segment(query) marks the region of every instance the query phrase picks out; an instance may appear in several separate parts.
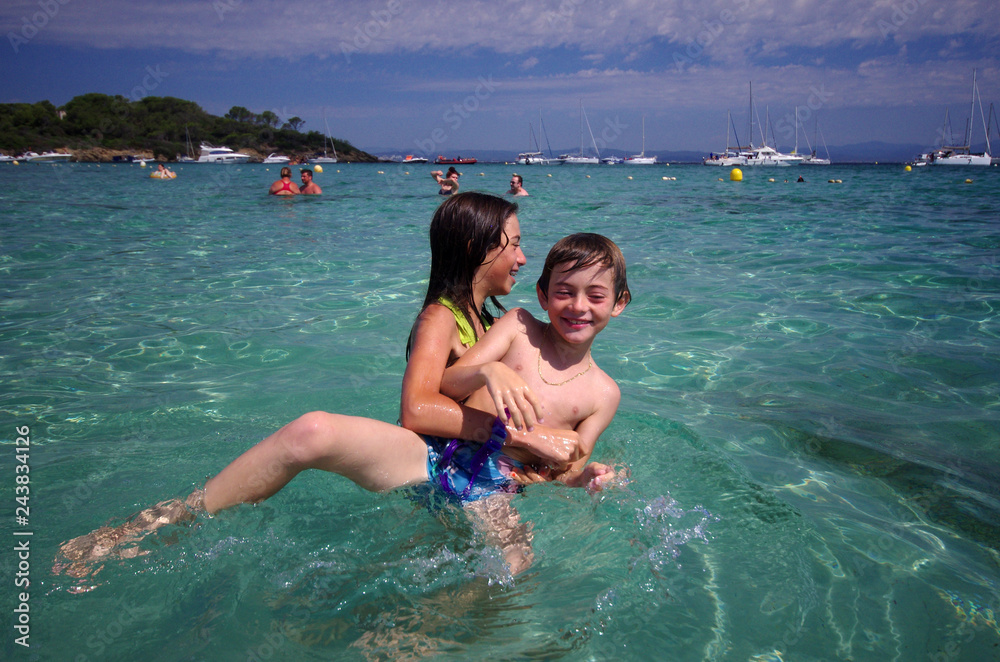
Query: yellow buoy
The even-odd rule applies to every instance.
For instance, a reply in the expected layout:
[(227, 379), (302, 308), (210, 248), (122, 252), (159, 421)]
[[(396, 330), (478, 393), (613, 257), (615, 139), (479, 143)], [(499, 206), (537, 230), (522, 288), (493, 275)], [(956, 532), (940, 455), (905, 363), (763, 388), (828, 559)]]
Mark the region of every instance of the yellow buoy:
[(11, 163), (14, 165), (19, 165), (19, 161), (15, 160)]
[(770, 178), (767, 180), (771, 183), (775, 182), (775, 179), (774, 178)]
[(912, 167), (910, 165), (906, 165), (904, 169), (907, 173), (908, 172), (912, 171)]
[(667, 181), (669, 178), (665, 176), (664, 177), (663, 175), (662, 180)]
[(586, 178), (590, 178), (592, 177), (588, 174), (587, 176), (586, 174)]
[(730, 181), (737, 182), (742, 181), (743, 175), (742, 171), (738, 168), (733, 168), (730, 173)]
[(965, 182), (966, 183), (968, 184), (973, 183), (973, 180), (971, 179), (966, 179)]
[(627, 178), (628, 180), (632, 180), (633, 178), (632, 176), (628, 176)]
[(317, 164), (317, 165), (314, 166), (313, 171), (317, 173), (321, 173), (324, 171), (323, 170), (322, 166)]
[(547, 177), (552, 177), (552, 176), (551, 174), (547, 174)]

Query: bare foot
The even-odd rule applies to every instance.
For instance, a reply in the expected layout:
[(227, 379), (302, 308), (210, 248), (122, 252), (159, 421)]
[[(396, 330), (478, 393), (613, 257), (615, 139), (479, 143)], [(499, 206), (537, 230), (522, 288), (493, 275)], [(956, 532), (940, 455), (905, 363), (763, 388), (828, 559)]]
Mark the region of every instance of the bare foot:
[(74, 577), (81, 577), (98, 572), (101, 567), (94, 568), (95, 563), (107, 557), (118, 558), (133, 558), (149, 553), (138, 548), (138, 544), (148, 534), (166, 525), (194, 519), (196, 512), (202, 510), (203, 490), (196, 490), (185, 500), (173, 499), (162, 502), (138, 513), (117, 527), (104, 526), (90, 533), (73, 539), (62, 544), (53, 567), (53, 573), (63, 572)]

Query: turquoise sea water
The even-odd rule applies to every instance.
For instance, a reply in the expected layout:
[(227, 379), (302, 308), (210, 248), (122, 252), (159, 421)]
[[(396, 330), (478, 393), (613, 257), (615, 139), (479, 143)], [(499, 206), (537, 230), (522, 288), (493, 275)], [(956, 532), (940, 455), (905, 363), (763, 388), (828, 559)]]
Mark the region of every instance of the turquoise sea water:
[[(992, 660), (1000, 658), (1000, 358), (1000, 169), (929, 169), (906, 173), (900, 165), (745, 171), (743, 183), (728, 182), (728, 170), (699, 166), (519, 167), (531, 196), (520, 203), (527, 267), (505, 304), (540, 311), (532, 288), (548, 246), (566, 233), (595, 230), (616, 239), (628, 260), (633, 302), (596, 341), (594, 359), (622, 386), (622, 405), (593, 459), (629, 467), (631, 483), (598, 496), (554, 486), (533, 486), (515, 503), (533, 527), (536, 563), (514, 581), (459, 512), (430, 513), (401, 494), (373, 495), (334, 475), (306, 473), (270, 501), (163, 529), (141, 541), (145, 557), (108, 561), (92, 575), (78, 579), (51, 572), (58, 544), (167, 498), (184, 496), (252, 444), (304, 412), (319, 409), (396, 421), (405, 336), (420, 305), (429, 264), (426, 231), (439, 198), (426, 166), (330, 164), (318, 178), (322, 198), (274, 199), (264, 195), (277, 167), (180, 165), (176, 181), (152, 181), (139, 166), (0, 165), (0, 376), (3, 584), (4, 658), (51, 660), (565, 659), (570, 660)], [(30, 650), (14, 644), (15, 585), (17, 532), (30, 530)], [(15, 524), (16, 426), (30, 426), (30, 523)], [(465, 166), (462, 188), (503, 192), (513, 166)]]

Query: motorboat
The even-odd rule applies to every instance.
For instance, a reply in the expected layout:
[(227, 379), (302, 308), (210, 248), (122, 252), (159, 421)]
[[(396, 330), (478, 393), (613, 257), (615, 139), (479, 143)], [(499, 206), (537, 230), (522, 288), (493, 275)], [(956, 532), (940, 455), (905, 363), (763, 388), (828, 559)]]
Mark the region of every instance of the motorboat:
[(26, 161), (31, 162), (65, 162), (71, 160), (73, 155), (69, 153), (48, 151), (40, 154), (35, 152), (26, 152), (21, 158)]
[(477, 159), (473, 158), (464, 158), (460, 157), (453, 158), (449, 158), (439, 155), (434, 162), (435, 164), (444, 165), (468, 165), (477, 163)]
[(265, 159), (263, 159), (262, 163), (267, 164), (287, 164), (290, 162), (290, 158), (286, 156), (274, 153), (270, 153)]
[(625, 159), (618, 156), (610, 155), (605, 157), (601, 158), (601, 163), (608, 165), (613, 165), (625, 163)]
[(570, 155), (561, 155), (558, 159), (560, 163), (573, 165), (592, 164), (599, 164), (600, 160), (597, 156), (591, 157), (580, 155)]
[(411, 155), (406, 155), (401, 162), (408, 164), (424, 164), (428, 163), (428, 158)]
[(245, 163), (252, 157), (250, 155), (237, 152), (227, 147), (221, 146), (213, 146), (207, 143), (200, 144), (200, 155), (197, 162), (202, 163), (228, 164)]
[(11, 162), (15, 161), (16, 159), (15, 157), (2, 154), (0, 154), (0, 163)]
[(749, 166), (782, 167), (797, 165), (802, 162), (803, 157), (795, 155), (784, 154), (767, 145), (753, 148), (746, 156), (745, 165)]

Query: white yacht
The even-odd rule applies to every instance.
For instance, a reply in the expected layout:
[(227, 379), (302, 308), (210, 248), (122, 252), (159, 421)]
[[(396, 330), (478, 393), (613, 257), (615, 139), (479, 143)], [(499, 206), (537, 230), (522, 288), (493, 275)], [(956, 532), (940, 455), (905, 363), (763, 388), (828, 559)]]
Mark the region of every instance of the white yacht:
[[(911, 165), (917, 166), (936, 165), (957, 165), (990, 166), (992, 162), (989, 130), (982, 108), (982, 102), (976, 81), (977, 71), (974, 69), (972, 95), (972, 104), (963, 145), (943, 146), (935, 150), (919, 155)], [(972, 141), (972, 130), (975, 123), (975, 112), (977, 96), (979, 100), (979, 109), (984, 128), (986, 141), (985, 150), (982, 154), (973, 154), (971, 149)], [(948, 114), (946, 110), (945, 123), (941, 134), (951, 134)]]
[(213, 163), (222, 164), (245, 163), (251, 158), (250, 155), (237, 152), (227, 147), (222, 146), (218, 147), (203, 142), (200, 146), (200, 154), (197, 163)]
[(265, 159), (263, 159), (262, 163), (267, 164), (287, 164), (290, 162), (290, 158), (286, 156), (274, 153), (270, 153)]
[[(804, 134), (811, 153), (802, 158), (801, 164), (806, 165), (831, 165), (831, 161), (828, 149), (826, 146), (825, 139), (819, 131), (818, 126), (818, 117), (817, 115), (814, 137), (816, 144), (816, 148), (809, 142), (807, 134)], [(821, 137), (826, 155), (822, 157), (818, 155), (817, 150)], [(796, 148), (794, 153), (798, 153), (798, 124), (796, 121)], [(799, 115), (796, 107), (796, 117)]]
[(72, 154), (61, 152), (54, 152), (50, 151), (39, 154), (35, 152), (26, 152), (21, 158), (26, 161), (31, 162), (64, 162), (72, 159)]
[(800, 164), (804, 158), (800, 156), (784, 154), (767, 145), (753, 148), (747, 153), (745, 166), (785, 167)]
[(519, 165), (547, 165), (552, 163), (552, 159), (546, 158), (542, 152), (538, 151), (539, 152), (526, 152), (518, 154), (515, 163)]
[[(600, 164), (600, 154), (582, 104), (581, 99), (580, 108), (580, 153), (575, 155), (569, 154), (560, 155), (555, 161), (564, 164), (578, 165), (583, 164)], [(583, 128), (585, 122), (588, 129), (596, 156), (588, 156), (584, 155), (583, 142), (584, 135)]]
[[(318, 154), (308, 159), (309, 163), (314, 164), (333, 164), (338, 163), (336, 151), (333, 143), (324, 107), (324, 122), (326, 133), (324, 136), (324, 150), (322, 155)], [(329, 142), (330, 148), (334, 153), (331, 157), (327, 151), (327, 142)]]
[(654, 165), (658, 162), (655, 156), (645, 156), (644, 148), (645, 138), (645, 131), (644, 126), (645, 120), (645, 116), (643, 116), (642, 129), (642, 150), (640, 154), (628, 157), (624, 159), (624, 164), (637, 165)]
[[(746, 157), (745, 152), (748, 148), (729, 145), (730, 126), (732, 122), (731, 117), (731, 113), (727, 110), (727, 131), (726, 138), (727, 146), (725, 151), (719, 154), (713, 153), (703, 159), (703, 165), (726, 167), (742, 166), (746, 165)], [(738, 137), (736, 137), (736, 142), (739, 142)], [(735, 126), (733, 132), (735, 136)]]

